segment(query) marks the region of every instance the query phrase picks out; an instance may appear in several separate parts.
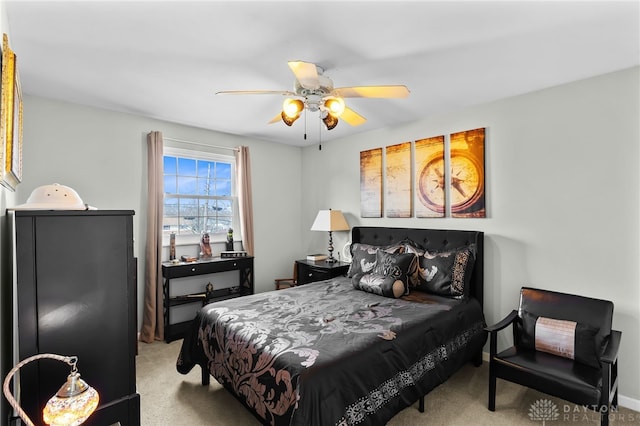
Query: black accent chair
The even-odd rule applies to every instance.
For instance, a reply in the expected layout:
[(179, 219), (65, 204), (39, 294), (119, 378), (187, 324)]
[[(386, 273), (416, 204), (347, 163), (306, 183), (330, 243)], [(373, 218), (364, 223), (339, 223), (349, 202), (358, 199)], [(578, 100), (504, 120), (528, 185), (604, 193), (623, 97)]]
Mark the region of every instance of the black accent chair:
[[(617, 357), (622, 332), (611, 329), (614, 304), (609, 301), (539, 289), (522, 287), (518, 311), (513, 311), (497, 324), (484, 328), (490, 334), (490, 369), (488, 407), (489, 411), (495, 411), (496, 378), (501, 378), (577, 404), (586, 406), (601, 413), (601, 425), (608, 425), (610, 412), (617, 409), (618, 387)], [(567, 325), (566, 321), (575, 322), (573, 356), (560, 349), (558, 354), (551, 354), (545, 344), (545, 336), (556, 336), (556, 326)], [(514, 346), (498, 353), (496, 348), (498, 332), (512, 324)], [(559, 351), (557, 346), (551, 352)]]

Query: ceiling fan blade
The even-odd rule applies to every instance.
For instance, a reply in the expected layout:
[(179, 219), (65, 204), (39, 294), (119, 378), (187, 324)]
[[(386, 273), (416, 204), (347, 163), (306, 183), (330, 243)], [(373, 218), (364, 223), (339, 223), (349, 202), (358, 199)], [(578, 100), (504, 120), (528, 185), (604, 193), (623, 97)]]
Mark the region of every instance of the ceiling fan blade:
[(290, 91), (282, 91), (260, 90), (247, 90), (243, 91), (219, 91), (214, 94), (219, 95), (224, 95), (228, 94), (235, 95), (260, 95), (265, 94), (274, 95), (293, 96), (297, 96), (296, 94)]
[(272, 124), (277, 122), (282, 121), (282, 119), (281, 112), (280, 112), (274, 116), (268, 123), (268, 124)]
[(334, 95), (345, 98), (361, 97), (368, 98), (404, 98), (408, 97), (410, 92), (406, 86), (402, 85), (391, 85), (387, 86), (370, 86), (348, 87), (335, 88), (332, 92)]
[(302, 87), (308, 89), (318, 89), (320, 86), (317, 69), (316, 65), (312, 63), (300, 61), (289, 61), (288, 64), (290, 68), (294, 74), (297, 80)]
[(340, 115), (340, 119), (344, 120), (347, 123), (352, 126), (356, 126), (364, 124), (367, 121), (364, 117), (357, 113), (349, 107), (345, 107), (344, 112)]

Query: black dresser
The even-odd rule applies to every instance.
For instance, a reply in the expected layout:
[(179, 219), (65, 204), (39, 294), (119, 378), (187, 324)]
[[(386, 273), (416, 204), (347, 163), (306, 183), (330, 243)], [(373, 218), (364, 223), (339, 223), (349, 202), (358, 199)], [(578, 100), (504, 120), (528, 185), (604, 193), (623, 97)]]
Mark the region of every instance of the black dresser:
[[(99, 392), (100, 400), (99, 406), (85, 424), (103, 426), (119, 423), (123, 426), (140, 424), (140, 398), (136, 391), (136, 373), (135, 369), (137, 316), (136, 289), (136, 260), (133, 255), (133, 211), (30, 211), (8, 211), (9, 227), (13, 243), (13, 296), (16, 303), (13, 309), (14, 363), (38, 353), (49, 353), (78, 356), (78, 370), (84, 380)], [(42, 409), (48, 400), (64, 382), (70, 370), (66, 363), (45, 359), (25, 365), (20, 371), (20, 404), (36, 425), (42, 422)]]

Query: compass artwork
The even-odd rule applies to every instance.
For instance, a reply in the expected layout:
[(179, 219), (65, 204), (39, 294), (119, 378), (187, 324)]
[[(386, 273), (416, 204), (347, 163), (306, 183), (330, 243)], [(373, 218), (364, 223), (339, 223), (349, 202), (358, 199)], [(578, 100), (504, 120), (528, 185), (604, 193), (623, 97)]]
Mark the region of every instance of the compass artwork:
[(446, 196), (445, 185), (445, 174), (446, 172), (444, 158), (444, 136), (438, 136), (415, 141), (416, 181), (418, 200), (419, 201), (416, 205), (416, 217), (423, 218), (427, 218), (444, 217)]
[[(378, 148), (360, 152), (360, 179), (361, 217), (382, 217), (383, 207), (382, 195), (385, 195), (386, 217), (401, 218), (411, 217), (412, 206), (417, 218), (482, 218), (486, 218), (485, 197), (485, 127), (449, 134), (448, 145), (444, 135), (416, 140), (386, 147), (384, 156), (382, 148)], [(383, 165), (386, 172), (386, 189), (382, 191), (383, 175)], [(414, 163), (410, 162), (413, 153)]]
[(485, 128), (471, 130), (457, 133), (450, 134), (450, 190), (451, 216), (459, 218), (471, 217), (482, 218), (486, 217), (485, 200), (484, 146), (485, 138)]

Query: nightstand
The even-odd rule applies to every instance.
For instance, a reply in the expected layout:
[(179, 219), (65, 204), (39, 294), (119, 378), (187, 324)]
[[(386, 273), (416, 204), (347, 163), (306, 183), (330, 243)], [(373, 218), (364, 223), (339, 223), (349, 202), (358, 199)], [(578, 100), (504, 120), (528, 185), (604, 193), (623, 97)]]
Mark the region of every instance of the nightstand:
[(329, 263), (325, 261), (318, 261), (316, 262), (303, 259), (301, 260), (296, 260), (296, 264), (298, 280), (298, 285), (300, 285), (332, 278), (346, 274), (351, 264), (343, 262), (339, 262)]

